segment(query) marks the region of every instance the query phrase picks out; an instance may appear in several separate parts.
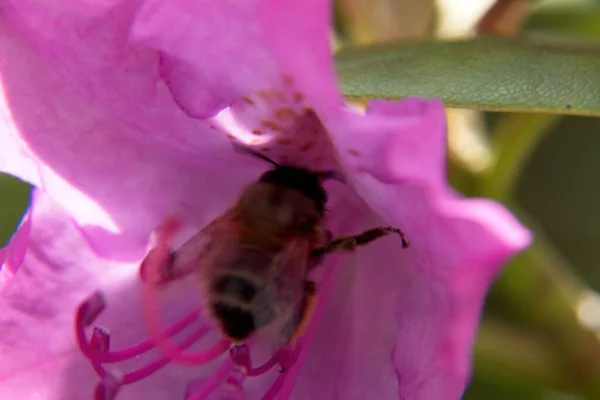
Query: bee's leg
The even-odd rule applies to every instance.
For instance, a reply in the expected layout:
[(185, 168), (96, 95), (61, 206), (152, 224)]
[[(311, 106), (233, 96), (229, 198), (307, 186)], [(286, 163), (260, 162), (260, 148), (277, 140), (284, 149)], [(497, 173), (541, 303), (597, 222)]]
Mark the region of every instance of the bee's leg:
[(323, 256), (329, 253), (339, 251), (353, 251), (358, 247), (363, 246), (375, 240), (392, 233), (398, 234), (401, 237), (403, 249), (409, 247), (409, 242), (405, 234), (399, 229), (392, 227), (377, 227), (365, 231), (357, 235), (341, 237), (330, 241), (329, 245), (324, 247), (313, 250), (311, 254), (311, 258), (320, 260)]
[(325, 239), (322, 245), (324, 247), (320, 247), (313, 251), (309, 264), (309, 271), (313, 270), (316, 267), (320, 265), (326, 253), (321, 251), (322, 250), (327, 248), (331, 244), (333, 240), (333, 236), (330, 230), (325, 230)]
[(326, 230), (325, 233), (327, 239), (327, 243), (331, 243), (331, 242), (333, 239), (333, 235), (331, 231), (330, 230)]
[(315, 307), (316, 303), (316, 299), (317, 287), (315, 281), (306, 281), (304, 287), (304, 296), (297, 313), (297, 317), (295, 320), (293, 332), (290, 338), (290, 342), (294, 342), (299, 336), (303, 334), (307, 327)]
[[(313, 314), (316, 303), (316, 297), (317, 287), (315, 281), (305, 281), (304, 288), (304, 296), (296, 312), (293, 316), (286, 324), (283, 329), (284, 336), (288, 338), (288, 343), (293, 348), (297, 340), (306, 330)], [(283, 365), (280, 372), (285, 372), (285, 368)]]

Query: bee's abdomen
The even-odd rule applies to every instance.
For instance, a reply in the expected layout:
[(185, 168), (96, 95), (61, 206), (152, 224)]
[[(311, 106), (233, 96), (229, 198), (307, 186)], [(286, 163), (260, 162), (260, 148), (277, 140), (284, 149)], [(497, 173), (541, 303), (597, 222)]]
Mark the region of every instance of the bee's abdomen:
[(219, 277), (214, 281), (211, 288), (214, 294), (211, 309), (212, 313), (216, 318), (221, 326), (223, 333), (233, 340), (243, 340), (249, 337), (256, 330), (254, 314), (248, 309), (250, 304), (257, 294), (257, 288), (255, 284), (246, 277), (237, 275), (227, 274)]
[(216, 293), (230, 299), (234, 299), (244, 303), (251, 303), (257, 292), (257, 288), (255, 284), (246, 277), (233, 275), (223, 275), (215, 280), (212, 286), (212, 290)]
[(211, 305), (213, 315), (219, 320), (223, 333), (231, 339), (240, 341), (249, 337), (256, 329), (253, 315), (249, 312), (237, 306), (231, 305), (224, 302), (216, 302)]

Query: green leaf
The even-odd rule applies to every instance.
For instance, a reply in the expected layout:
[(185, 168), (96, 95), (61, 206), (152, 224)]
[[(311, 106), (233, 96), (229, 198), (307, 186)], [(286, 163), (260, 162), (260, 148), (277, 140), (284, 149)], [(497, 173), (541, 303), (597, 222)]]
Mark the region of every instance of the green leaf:
[(545, 0), (534, 6), (528, 17), (527, 23), (524, 28), (525, 32), (547, 35), (554, 35), (559, 34), (563, 36), (568, 36), (582, 40), (598, 42), (600, 35), (600, 2), (593, 0), (553, 0), (551, 1)]
[(0, 247), (3, 247), (11, 236), (18, 225), (23, 215), (27, 210), (30, 200), (31, 185), (28, 184), (12, 176), (0, 173)]
[(440, 97), (448, 106), (495, 111), (517, 111), (600, 116), (600, 48), (536, 42), (524, 38), (512, 39), (482, 37), (469, 40), (449, 42), (431, 41), (404, 43), (393, 43), (375, 46), (342, 49), (335, 57), (343, 93), (350, 99), (363, 100), (373, 98), (397, 99), (408, 96)]

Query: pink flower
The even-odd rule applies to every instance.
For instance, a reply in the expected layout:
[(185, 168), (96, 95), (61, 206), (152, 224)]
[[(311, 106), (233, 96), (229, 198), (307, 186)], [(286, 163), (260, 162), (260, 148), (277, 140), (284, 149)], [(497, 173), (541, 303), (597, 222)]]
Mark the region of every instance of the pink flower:
[[(470, 350), (487, 287), (505, 260), (529, 244), (529, 234), (502, 206), (487, 200), (460, 198), (445, 182), (445, 125), (442, 104), (434, 100), (372, 101), (363, 116), (345, 106), (337, 88), (328, 41), (331, 3), (317, 0), (145, 0), (5, 0), (0, 11), (0, 70), (2, 86), (0, 109), (0, 169), (37, 185), (30, 216), (2, 255), (13, 254), (10, 268), (2, 269), (0, 305), (0, 398), (63, 400), (90, 398), (101, 375), (99, 390), (122, 399), (183, 399), (186, 386), (192, 399), (201, 399), (209, 387), (225, 398), (331, 399), (459, 399), (468, 379)], [(146, 337), (137, 266), (146, 249), (150, 232), (168, 216), (176, 214), (186, 222), (188, 231), (202, 227), (229, 206), (241, 189), (267, 168), (262, 162), (234, 152), (230, 136), (276, 158), (317, 169), (333, 168), (339, 162), (350, 184), (329, 184), (328, 225), (336, 235), (384, 224), (402, 228), (410, 238), (411, 247), (403, 251), (398, 238), (386, 238), (358, 251), (354, 256), (329, 256), (320, 271), (318, 305), (310, 326), (297, 347), (273, 353), (259, 343), (221, 355), (227, 348), (197, 311), (198, 288), (182, 280), (165, 289), (160, 317), (182, 329), (170, 342), (188, 342), (187, 361), (200, 361), (212, 345), (217, 360), (180, 365), (158, 360), (162, 355)], [(288, 368), (282, 375), (273, 363)], [(110, 335), (92, 325), (108, 327)]]

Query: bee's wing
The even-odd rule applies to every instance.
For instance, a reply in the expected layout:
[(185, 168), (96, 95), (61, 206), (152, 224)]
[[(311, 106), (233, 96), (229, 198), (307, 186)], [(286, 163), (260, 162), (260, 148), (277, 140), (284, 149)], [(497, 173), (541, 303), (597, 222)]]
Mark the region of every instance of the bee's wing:
[(202, 265), (206, 265), (214, 252), (219, 248), (229, 247), (228, 244), (236, 244), (238, 228), (235, 209), (231, 208), (208, 224), (175, 251), (171, 268), (176, 276), (185, 275), (198, 269)]
[(297, 305), (302, 299), (308, 266), (310, 250), (310, 240), (300, 237), (288, 241), (283, 250), (275, 257), (272, 268), (273, 276), (278, 292), (279, 300), (290, 305)]
[[(235, 209), (231, 208), (203, 228), (180, 247), (167, 257), (162, 252), (162, 248), (154, 249), (150, 251), (140, 266), (140, 274), (143, 281), (155, 284), (165, 284), (185, 276), (210, 264), (210, 260), (218, 256), (218, 253), (228, 252), (236, 244), (238, 228)], [(151, 265), (158, 274), (157, 278), (150, 277), (148, 271)]]

